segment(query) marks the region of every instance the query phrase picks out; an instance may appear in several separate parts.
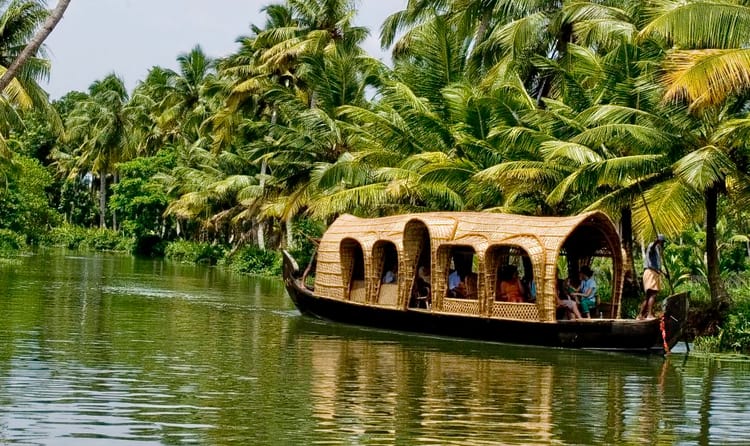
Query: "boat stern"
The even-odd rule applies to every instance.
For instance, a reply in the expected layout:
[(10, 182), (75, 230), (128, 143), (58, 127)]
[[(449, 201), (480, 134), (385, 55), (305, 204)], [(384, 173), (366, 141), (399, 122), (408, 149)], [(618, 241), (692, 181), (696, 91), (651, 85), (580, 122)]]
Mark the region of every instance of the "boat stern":
[(662, 330), (662, 335), (665, 346), (670, 350), (682, 339), (684, 330), (687, 324), (689, 304), (689, 291), (672, 295), (666, 298), (664, 304), (664, 308)]

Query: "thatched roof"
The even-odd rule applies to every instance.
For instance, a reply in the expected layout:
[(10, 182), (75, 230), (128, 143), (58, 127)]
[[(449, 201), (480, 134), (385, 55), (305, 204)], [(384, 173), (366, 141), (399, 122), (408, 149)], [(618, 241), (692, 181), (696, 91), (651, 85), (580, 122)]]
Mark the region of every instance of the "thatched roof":
[[(539, 217), (493, 213), (471, 212), (441, 212), (400, 215), (369, 219), (360, 218), (350, 215), (343, 215), (332, 224), (324, 235), (319, 246), (316, 282), (316, 292), (322, 295), (337, 298), (344, 298), (342, 278), (348, 274), (341, 268), (352, 268), (342, 257), (342, 242), (348, 239), (347, 245), (355, 241), (361, 246), (364, 255), (365, 269), (369, 269), (373, 245), (380, 240), (392, 242), (400, 256), (412, 232), (406, 229), (415, 225), (426, 229), (431, 239), (431, 258), (435, 261), (440, 245), (463, 245), (472, 247), (481, 260), (489, 248), (499, 245), (514, 245), (524, 249), (530, 256), (534, 265), (534, 277), (544, 281), (543, 288), (549, 294), (554, 294), (554, 281), (556, 273), (556, 261), (561, 252), (574, 253), (579, 256), (605, 255), (611, 257), (618, 269), (621, 264), (622, 258), (617, 231), (611, 220), (603, 213), (596, 211), (573, 216), (561, 217)], [(412, 273), (414, 265), (401, 265), (403, 273)], [(541, 305), (545, 313), (549, 313), (551, 301)]]

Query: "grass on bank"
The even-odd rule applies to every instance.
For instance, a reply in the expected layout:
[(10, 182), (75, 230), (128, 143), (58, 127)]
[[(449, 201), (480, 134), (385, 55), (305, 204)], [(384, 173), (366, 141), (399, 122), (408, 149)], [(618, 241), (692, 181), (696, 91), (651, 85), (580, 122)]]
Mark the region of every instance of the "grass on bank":
[(133, 239), (125, 237), (116, 231), (104, 228), (83, 228), (78, 226), (68, 225), (64, 225), (51, 230), (43, 244), (51, 246), (59, 246), (74, 250), (110, 251), (117, 252), (132, 252), (135, 243)]

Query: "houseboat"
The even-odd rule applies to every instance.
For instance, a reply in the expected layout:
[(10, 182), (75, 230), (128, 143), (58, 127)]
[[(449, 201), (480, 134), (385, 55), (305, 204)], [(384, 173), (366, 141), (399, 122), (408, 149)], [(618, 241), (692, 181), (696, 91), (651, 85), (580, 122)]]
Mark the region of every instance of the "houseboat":
[[(301, 313), (336, 322), (395, 330), (499, 342), (572, 348), (668, 352), (680, 339), (687, 314), (688, 299), (686, 294), (672, 295), (665, 300), (663, 314), (654, 320), (623, 319), (621, 301), (625, 272), (619, 236), (613, 222), (603, 213), (595, 211), (568, 217), (538, 217), (476, 212), (442, 212), (400, 215), (368, 219), (343, 214), (330, 226), (320, 241), (314, 262), (303, 272), (290, 254), (284, 251), (284, 278), (287, 291)], [(592, 270), (598, 284), (594, 306), (581, 308), (564, 300), (580, 298), (574, 291)]]

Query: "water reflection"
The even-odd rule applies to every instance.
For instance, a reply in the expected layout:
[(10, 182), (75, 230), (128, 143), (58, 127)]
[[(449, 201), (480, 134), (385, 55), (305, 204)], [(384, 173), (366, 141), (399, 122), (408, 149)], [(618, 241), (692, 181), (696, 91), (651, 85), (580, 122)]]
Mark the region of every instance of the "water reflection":
[(303, 318), (293, 309), (278, 280), (241, 277), (213, 268), (199, 268), (114, 256), (81, 257), (44, 254), (0, 271), (0, 443), (27, 444), (477, 444), (743, 444), (750, 440), (748, 396), (750, 363), (710, 361), (695, 357), (647, 357), (478, 343), (363, 329)]
[(399, 440), (399, 434), (426, 444), (435, 441), (446, 443), (496, 444), (499, 438), (504, 443), (546, 444), (563, 443), (671, 443), (676, 439), (674, 428), (661, 422), (666, 418), (678, 423), (683, 422), (685, 399), (678, 369), (672, 362), (663, 358), (469, 343), (439, 338), (402, 337), (396, 334), (340, 327), (333, 334), (329, 324), (301, 319), (295, 322), (299, 343), (311, 353), (311, 400), (321, 436), (330, 431), (331, 425), (344, 423), (356, 438), (368, 438), (375, 432), (385, 445)]

